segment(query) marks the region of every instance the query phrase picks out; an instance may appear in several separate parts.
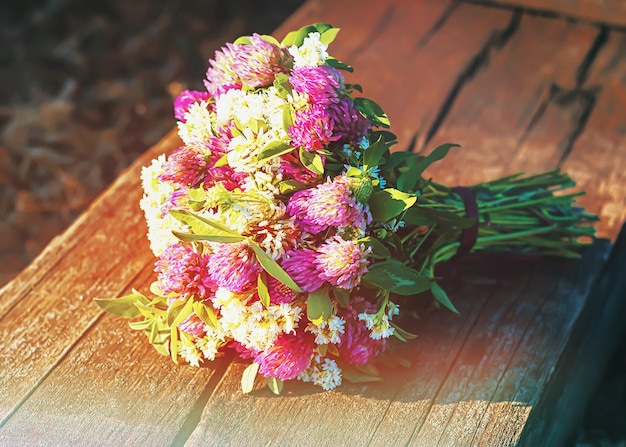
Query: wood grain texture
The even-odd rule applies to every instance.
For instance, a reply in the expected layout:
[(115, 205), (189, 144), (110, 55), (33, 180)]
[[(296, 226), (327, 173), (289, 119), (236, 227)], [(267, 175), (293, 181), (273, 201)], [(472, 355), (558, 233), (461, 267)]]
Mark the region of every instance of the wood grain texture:
[(579, 202), (601, 217), (597, 226), (601, 237), (613, 238), (626, 218), (626, 37), (625, 33), (611, 32), (605, 45), (601, 48), (595, 61), (591, 66), (589, 76), (583, 85), (585, 89), (593, 93), (593, 107), (580, 135), (574, 144), (571, 151), (563, 161), (561, 167), (572, 175), (587, 193)]
[(459, 142), (463, 148), (454, 150), (444, 162), (433, 166), (429, 174), (444, 184), (467, 182), (472, 184), (493, 179), (520, 171), (534, 172), (556, 168), (571, 136), (577, 129), (582, 107), (580, 102), (562, 100), (567, 92), (576, 89), (576, 74), (600, 32), (593, 27), (545, 18), (524, 15), (504, 46), (491, 54), (484, 67), (464, 84), (443, 122), (425, 152), (444, 142)]
[(543, 392), (520, 440), (520, 446), (553, 445), (564, 445), (567, 434), (583, 420), (585, 408), (581, 407), (578, 403), (589, 399), (597, 383), (601, 380), (610, 356), (617, 351), (618, 345), (626, 334), (623, 322), (623, 316), (626, 312), (626, 278), (624, 274), (626, 267), (626, 224), (622, 229), (614, 245), (608, 260), (604, 265), (572, 330), (567, 346), (555, 368), (550, 381)]
[[(109, 314), (100, 316), (46, 377), (35, 391), (0, 430), (0, 445), (13, 446), (21, 445), (25, 439), (32, 445), (71, 446), (107, 445), (112, 446), (131, 445), (154, 446), (171, 444), (206, 386), (211, 383), (211, 377), (216, 369), (220, 375), (225, 365), (219, 360), (213, 363), (210, 368), (193, 368), (173, 365), (169, 358), (159, 355), (148, 342), (144, 334), (131, 331), (126, 320)], [(150, 262), (133, 282), (137, 288), (146, 289), (155, 276)]]
[(280, 29), (281, 33), (315, 21), (325, 21), (343, 29), (330, 49), (332, 54), (354, 67), (354, 74), (346, 74), (346, 81), (360, 83), (363, 88), (363, 95), (373, 99), (381, 105), (391, 120), (393, 132), (399, 137), (399, 149), (407, 149), (414, 136), (420, 148), (437, 118), (440, 109), (462, 73), (478, 54), (494, 45), (493, 41), (509, 27), (512, 17), (510, 12), (437, 0), (382, 2), (369, 0), (360, 3), (357, 9), (348, 2), (310, 1)]
[(537, 11), (560, 15), (564, 17), (571, 18), (622, 27), (626, 26), (626, 3), (621, 0), (471, 0), (482, 4), (503, 5), (524, 8)]
[(79, 339), (101, 316), (102, 312), (93, 302), (93, 297), (114, 297), (122, 293), (145, 266), (154, 262), (145, 237), (145, 225), (138, 202), (141, 195), (139, 174), (142, 165), (161, 152), (171, 150), (180, 143), (175, 133), (147, 152), (112, 185), (62, 236), (55, 239), (33, 263), (0, 291), (1, 314), (0, 319), (0, 336), (6, 349), (0, 350), (0, 421), (4, 421), (57, 364)]

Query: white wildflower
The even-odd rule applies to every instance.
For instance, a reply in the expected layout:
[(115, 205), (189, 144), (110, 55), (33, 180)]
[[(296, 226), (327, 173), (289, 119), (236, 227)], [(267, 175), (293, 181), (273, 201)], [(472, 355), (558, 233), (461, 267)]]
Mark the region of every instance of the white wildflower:
[(215, 303), (219, 308), (221, 316), (220, 320), (221, 328), (227, 336), (237, 341), (247, 348), (260, 351), (264, 351), (274, 344), (279, 335), (286, 333), (293, 333), (302, 315), (302, 308), (285, 303), (265, 307), (258, 301), (247, 304), (252, 295), (236, 294), (221, 288), (216, 293)]
[(150, 248), (157, 257), (170, 245), (178, 242), (178, 239), (172, 234), (172, 230), (182, 231), (185, 228), (183, 224), (168, 214), (163, 215), (162, 210), (163, 205), (175, 190), (174, 186), (170, 182), (162, 181), (158, 178), (164, 171), (163, 166), (167, 160), (163, 154), (152, 161), (151, 165), (142, 169), (141, 178), (144, 195), (140, 202), (140, 207), (144, 213), (148, 229), (147, 236), (150, 243)]
[(205, 326), (205, 336), (196, 340), (195, 342), (196, 348), (200, 350), (204, 358), (208, 360), (213, 361), (220, 347), (221, 347), (226, 343), (224, 334), (216, 328)]
[(330, 390), (340, 385), (342, 381), (341, 371), (334, 360), (321, 356), (318, 354), (313, 358), (309, 367), (300, 374), (296, 379), (306, 382), (311, 382), (316, 385), (320, 386), (325, 390)]
[(383, 314), (379, 313), (375, 314), (370, 314), (362, 313), (358, 315), (359, 320), (364, 321), (367, 328), (371, 331), (370, 336), (373, 339), (378, 340), (389, 337), (393, 334), (395, 329), (390, 324), (390, 319), (387, 314)]
[(178, 122), (178, 132), (180, 137), (186, 145), (192, 145), (201, 146), (214, 135), (213, 128), (214, 115), (209, 109), (208, 103), (205, 100), (198, 103), (193, 103), (185, 114), (185, 122)]
[(182, 345), (180, 349), (180, 354), (182, 358), (186, 361), (192, 366), (199, 367), (199, 363), (202, 358), (200, 351), (193, 346)]
[(300, 47), (294, 46), (290, 47), (288, 51), (294, 59), (294, 67), (318, 66), (324, 64), (326, 59), (329, 57), (327, 50), (328, 45), (321, 42), (321, 36), (319, 32), (311, 32), (304, 40)]
[(306, 330), (316, 336), (315, 341), (316, 344), (338, 344), (342, 341), (340, 337), (345, 331), (344, 327), (345, 325), (345, 320), (335, 315), (331, 315), (328, 319), (316, 325), (316, 324), (311, 323), (307, 326)]

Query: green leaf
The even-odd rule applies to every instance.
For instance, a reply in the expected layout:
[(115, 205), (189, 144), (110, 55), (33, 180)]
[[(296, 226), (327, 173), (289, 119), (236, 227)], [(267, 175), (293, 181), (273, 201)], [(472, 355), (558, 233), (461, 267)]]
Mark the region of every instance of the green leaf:
[(152, 303), (146, 304), (138, 301), (134, 303), (138, 309), (145, 318), (150, 319), (154, 319), (160, 317), (166, 317), (166, 310), (154, 307)]
[(350, 295), (348, 290), (338, 287), (333, 287), (333, 295), (339, 304), (343, 307), (348, 307)]
[(340, 30), (339, 28), (332, 28), (332, 27), (328, 29), (321, 33), (320, 41), (324, 44), (328, 45), (333, 42)]
[(345, 84), (345, 86), (346, 90), (350, 91), (351, 90), (355, 90), (361, 93), (363, 92), (363, 89), (361, 85), (359, 84)]
[(346, 380), (353, 383), (360, 383), (375, 382), (382, 381), (382, 378), (378, 376), (365, 373), (351, 367), (344, 365), (343, 364), (341, 368), (342, 372), (342, 377)]
[(354, 103), (356, 108), (368, 119), (375, 125), (380, 127), (384, 127), (386, 128), (390, 127), (390, 123), (389, 119), (381, 107), (377, 103), (370, 99), (366, 98), (354, 98)]
[(437, 161), (445, 157), (451, 148), (456, 147), (460, 147), (460, 144), (447, 143), (441, 145), (437, 147), (428, 155), (420, 160), (416, 165), (414, 169), (411, 169), (411, 173), (417, 178), (421, 177), (422, 174), (426, 168), (430, 166), (433, 162)]
[(295, 40), (297, 36), (298, 32), (299, 31), (291, 31), (285, 36), (281, 42), (281, 46), (284, 47), (290, 47), (295, 44)]
[(299, 156), (300, 160), (305, 167), (316, 174), (321, 175), (324, 173), (324, 167), (323, 162), (321, 157), (318, 153), (314, 152), (308, 152), (305, 148), (300, 148), (299, 152)]
[(266, 378), (266, 382), (268, 387), (272, 392), (272, 393), (276, 395), (280, 395), (282, 391), (283, 387), (283, 381), (277, 378), (269, 377), (271, 378)]
[(147, 305), (150, 301), (143, 295), (135, 291), (133, 293), (125, 296), (113, 299), (94, 299), (95, 303), (102, 309), (110, 313), (126, 318), (133, 318), (141, 316), (142, 314), (136, 305), (137, 302)]
[(170, 213), (173, 217), (189, 226), (194, 234), (199, 235), (222, 236), (239, 236), (239, 233), (229, 228), (225, 225), (216, 221), (197, 215), (187, 211), (179, 210), (171, 210)]
[(333, 306), (329, 294), (329, 290), (324, 286), (319, 289), (308, 294), (307, 303), (307, 316), (309, 320), (315, 324), (318, 324), (328, 319), (331, 315), (333, 310)]
[(267, 308), (270, 304), (270, 296), (267, 283), (267, 275), (263, 272), (259, 272), (257, 280), (257, 290), (261, 303)]
[(417, 154), (411, 152), (402, 151), (398, 152), (392, 152), (389, 158), (381, 167), (381, 169), (386, 170), (390, 170), (406, 162), (407, 159), (419, 157)]
[(257, 259), (266, 272), (279, 281), (295, 291), (300, 293), (304, 292), (302, 290), (284, 270), (257, 244), (254, 242), (249, 240), (250, 245), (254, 251)]
[(381, 159), (388, 149), (389, 148), (381, 136), (376, 141), (369, 146), (364, 152), (364, 169), (366, 170), (370, 168), (378, 165)]
[(279, 156), (283, 155), (292, 151), (296, 148), (288, 144), (281, 141), (273, 141), (263, 148), (258, 154), (257, 159), (259, 162), (266, 161)]
[(350, 166), (346, 172), (346, 176), (348, 177), (357, 178), (361, 178), (363, 175), (363, 171), (360, 169), (356, 167), (352, 166)]
[(227, 154), (225, 154), (221, 157), (215, 162), (214, 167), (219, 167), (228, 165), (228, 161)]
[(168, 316), (167, 320), (170, 325), (170, 352), (172, 360), (175, 364), (178, 364), (178, 352), (179, 332), (178, 325), (184, 321), (193, 311), (193, 298), (189, 298), (184, 302), (184, 306), (178, 312), (172, 312), (173, 319), (170, 324), (170, 313), (168, 309)]
[(433, 295), (437, 302), (438, 302), (451, 311), (456, 314), (459, 314), (459, 312), (452, 303), (444, 290), (434, 281), (431, 284), (431, 291)]
[(333, 26), (327, 23), (323, 23), (319, 22), (321, 23), (316, 23), (312, 25), (313, 28), (322, 35), (326, 32), (332, 29), (334, 29)]
[(169, 306), (167, 310), (167, 320), (166, 318), (167, 324), (171, 327), (174, 323), (174, 322), (178, 315), (190, 300), (178, 299), (171, 304)]
[(245, 240), (245, 237), (241, 236), (221, 235), (210, 235), (196, 234), (186, 233), (175, 231), (171, 232), (179, 239), (184, 242), (192, 242), (205, 241), (214, 242), (229, 243), (233, 243)]
[(264, 40), (274, 45), (279, 46), (280, 46), (280, 44), (277, 39), (270, 35), (261, 35), (260, 37)]
[(241, 36), (237, 38), (233, 43), (239, 45), (247, 45), (251, 44), (250, 39), (249, 41), (249, 36)]
[(151, 326), (152, 325), (153, 325), (154, 320), (150, 320), (144, 319), (145, 320), (134, 321), (130, 321), (129, 326), (134, 330), (145, 330)]
[(204, 201), (206, 198), (206, 192), (202, 187), (198, 187), (196, 188), (189, 188), (188, 190), (188, 194), (189, 198), (193, 201), (200, 202)]
[(395, 217), (412, 206), (416, 201), (418, 197), (414, 194), (406, 193), (393, 188), (386, 188), (386, 189), (373, 193), (368, 202), (373, 219), (379, 222), (385, 222)]
[(356, 241), (363, 244), (371, 249), (369, 256), (380, 259), (385, 259), (391, 257), (391, 254), (384, 244), (374, 237), (369, 236)]
[(293, 125), (294, 121), (294, 114), (292, 109), (290, 105), (288, 104), (284, 106), (283, 113), (283, 126), (284, 129), (287, 134)]
[(242, 391), (244, 394), (248, 394), (253, 390), (254, 386), (255, 379), (259, 369), (260, 364), (256, 363), (251, 363), (243, 372), (241, 381)]
[(339, 69), (347, 71), (351, 73), (354, 71), (353, 67), (344, 63), (333, 57), (329, 57), (324, 61), (327, 65), (336, 69)]
[(369, 266), (368, 271), (361, 279), (380, 288), (400, 295), (415, 295), (425, 291), (431, 288), (431, 280), (415, 270), (405, 266), (403, 263), (396, 260), (379, 262)]
[(308, 186), (296, 180), (285, 180), (278, 183), (280, 193), (284, 195), (288, 195), (304, 189), (308, 189)]
[(464, 229), (469, 228), (475, 224), (476, 220), (475, 218), (467, 218), (450, 211), (444, 211), (436, 210), (431, 208), (421, 207), (417, 204), (406, 211), (402, 219), (408, 224), (417, 226), (422, 225), (431, 225), (435, 223), (446, 226), (450, 225), (460, 229)]
[(390, 322), (390, 325), (394, 328), (394, 332), (396, 332), (403, 336), (403, 338), (408, 339), (413, 339), (417, 338), (417, 335), (411, 333), (399, 327), (399, 326), (392, 322)]
[(384, 142), (390, 147), (394, 145), (395, 144), (397, 144), (398, 140), (397, 136), (393, 133), (387, 130), (378, 130), (371, 133), (372, 139), (372, 140), (376, 140), (378, 137), (382, 137)]
[(290, 46), (295, 45), (299, 47), (303, 44), (304, 40), (309, 34), (315, 32), (319, 32), (321, 36), (328, 30), (333, 28), (331, 25), (322, 23), (315, 23), (317, 24), (309, 25), (305, 26), (296, 31), (288, 33), (286, 37), (282, 41), (281, 45), (286, 47)]
[(194, 312), (204, 323), (213, 328), (216, 328), (218, 324), (218, 320), (214, 310), (211, 306), (201, 301), (195, 301), (193, 304), (193, 308)]

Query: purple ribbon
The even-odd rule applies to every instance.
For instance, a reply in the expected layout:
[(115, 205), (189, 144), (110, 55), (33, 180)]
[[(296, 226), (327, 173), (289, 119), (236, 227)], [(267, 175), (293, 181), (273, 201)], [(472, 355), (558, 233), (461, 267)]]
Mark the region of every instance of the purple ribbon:
[(461, 234), (460, 243), (456, 256), (461, 256), (469, 253), (475, 244), (478, 238), (479, 220), (478, 204), (474, 195), (470, 188), (459, 186), (451, 189), (455, 192), (462, 198), (465, 210), (465, 217), (470, 218), (476, 218), (475, 223), (470, 227), (463, 230)]

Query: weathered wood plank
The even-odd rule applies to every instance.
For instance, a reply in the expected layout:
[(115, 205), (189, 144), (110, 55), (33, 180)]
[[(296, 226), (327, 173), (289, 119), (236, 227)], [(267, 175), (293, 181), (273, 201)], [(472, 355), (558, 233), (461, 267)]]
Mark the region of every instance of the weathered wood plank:
[(580, 102), (562, 100), (566, 93), (576, 88), (577, 72), (600, 32), (594, 27), (545, 18), (524, 15), (515, 31), (502, 49), (492, 54), (485, 69), (479, 72), (464, 85), (426, 151), (444, 142), (457, 142), (463, 147), (450, 153), (445, 162), (433, 166), (429, 173), (441, 183), (451, 184), (462, 182), (477, 183), (521, 171), (533, 172), (555, 168), (567, 147), (570, 137), (577, 129), (583, 106)]
[(588, 193), (579, 202), (599, 215), (601, 219), (597, 226), (600, 236), (613, 238), (620, 226), (626, 219), (626, 160), (624, 156), (626, 145), (626, 33), (611, 32), (606, 45), (601, 49), (584, 85), (584, 90), (593, 95), (592, 109), (579, 137), (561, 164), (562, 168), (570, 173)]
[[(208, 368), (175, 367), (168, 358), (158, 355), (147, 342), (144, 335), (130, 330), (125, 320), (111, 315), (100, 315), (94, 325), (83, 335), (45, 378), (36, 390), (0, 430), (0, 445), (12, 446), (27, 445), (82, 446), (103, 445), (139, 445), (154, 446), (171, 444), (207, 385), (211, 386), (211, 379), (215, 370), (219, 378), (226, 363), (218, 360)], [(147, 264), (139, 276), (134, 279), (135, 286), (145, 288), (154, 278), (151, 264)]]
[(112, 185), (61, 237), (57, 237), (31, 265), (0, 291), (0, 336), (6, 349), (0, 350), (0, 421), (4, 421), (55, 366), (72, 347), (77, 339), (100, 318), (102, 312), (92, 301), (94, 297), (111, 297), (119, 295), (145, 266), (154, 262), (145, 235), (145, 226), (138, 202), (141, 195), (139, 174), (142, 165), (163, 151), (170, 151), (180, 143), (175, 133), (171, 135), (147, 152)]
[(370, 0), (360, 3), (357, 9), (347, 2), (335, 2), (318, 0), (307, 4), (280, 28), (277, 34), (281, 36), (287, 31), (315, 21), (326, 21), (342, 29), (340, 36), (330, 47), (331, 53), (354, 67), (354, 74), (346, 74), (347, 81), (362, 84), (364, 95), (379, 102), (390, 118), (393, 130), (398, 136), (401, 148), (407, 148), (413, 137), (422, 143), (437, 118), (440, 109), (462, 73), (472, 62), (478, 53), (497, 45), (501, 35), (506, 33), (511, 24), (512, 13), (483, 7), (436, 0), (378, 2)]
[(621, 0), (569, 0), (565, 1), (561, 0), (469, 0), (484, 4), (513, 6), (514, 7), (526, 8), (530, 10), (562, 15), (564, 17), (577, 19), (622, 27), (626, 26), (626, 3)]
[[(398, 149), (407, 149), (411, 141), (415, 139), (416, 147), (422, 147), (439, 118), (440, 113), (452, 91), (468, 69), (482, 53), (487, 53), (504, 39), (514, 25), (512, 21), (513, 15), (507, 12), (458, 3), (441, 17), (434, 27), (419, 23), (412, 25), (423, 14), (421, 10), (432, 2), (411, 2), (412, 8), (408, 10), (400, 10), (393, 19), (393, 25), (381, 32), (368, 48), (357, 54), (353, 64), (360, 69), (354, 75), (369, 81), (364, 87), (364, 94), (378, 101), (390, 117), (393, 132), (397, 135), (400, 143)], [(406, 30), (414, 30), (408, 36)]]
[(614, 354), (626, 334), (623, 322), (623, 316), (626, 312), (626, 278), (624, 274), (626, 267), (626, 224), (622, 229), (611, 252), (610, 257), (603, 267), (569, 337), (568, 344), (553, 372), (529, 420), (520, 440), (520, 446), (553, 445), (564, 445), (567, 435), (572, 432), (583, 419), (586, 408), (580, 405), (580, 401), (587, 402), (604, 374), (609, 360)]

